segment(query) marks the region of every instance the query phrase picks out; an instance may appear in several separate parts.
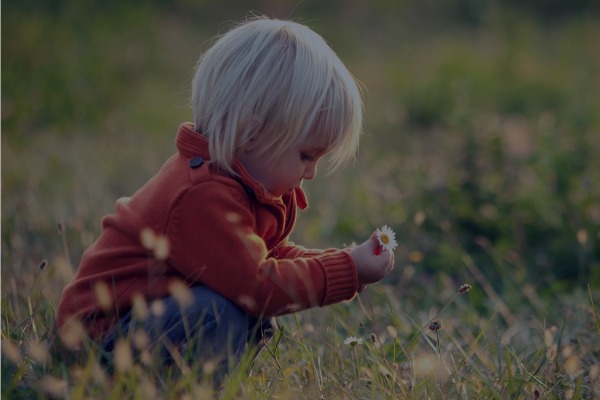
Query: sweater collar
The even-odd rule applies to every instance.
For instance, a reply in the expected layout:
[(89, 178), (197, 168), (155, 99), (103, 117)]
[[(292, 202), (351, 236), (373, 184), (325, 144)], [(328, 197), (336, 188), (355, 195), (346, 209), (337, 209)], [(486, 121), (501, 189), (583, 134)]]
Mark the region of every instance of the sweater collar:
[[(294, 203), (301, 209), (307, 209), (308, 203), (304, 191), (300, 188), (295, 188), (290, 194), (279, 197), (274, 196), (264, 189), (263, 185), (261, 184), (252, 177), (237, 159), (233, 165), (233, 169), (238, 175), (237, 179), (245, 186), (252, 190), (258, 201), (265, 203), (282, 203), (289, 204), (290, 199)], [(176, 140), (176, 145), (179, 152), (186, 157), (192, 157), (199, 156), (208, 162), (210, 159), (209, 146), (208, 139), (203, 135), (195, 131), (192, 123), (188, 122), (180, 123)]]
[(194, 131), (192, 123), (188, 122), (180, 123), (176, 140), (176, 147), (181, 154), (186, 157), (191, 157), (200, 156), (206, 160), (210, 160), (209, 147), (208, 141), (206, 137)]

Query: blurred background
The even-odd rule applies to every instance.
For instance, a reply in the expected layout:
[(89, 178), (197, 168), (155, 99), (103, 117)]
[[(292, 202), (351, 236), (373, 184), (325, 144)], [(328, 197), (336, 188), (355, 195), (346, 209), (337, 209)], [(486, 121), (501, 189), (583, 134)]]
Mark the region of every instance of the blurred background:
[[(24, 0), (2, 2), (2, 294), (16, 300), (40, 289), (53, 304), (76, 267), (83, 250), (99, 236), (101, 216), (112, 212), (116, 198), (130, 195), (156, 172), (175, 150), (174, 139), (179, 122), (191, 119), (189, 84), (196, 60), (213, 37), (254, 12), (303, 22), (325, 37), (364, 87), (365, 129), (358, 164), (305, 184), (311, 207), (301, 215), (293, 240), (308, 247), (340, 246), (364, 240), (376, 227), (387, 224), (395, 230), (400, 243), (395, 271), (386, 281), (408, 302), (419, 302), (421, 289), (444, 282), (489, 282), (499, 294), (518, 288), (532, 298), (600, 287), (600, 3), (590, 0), (503, 0), (383, 0), (143, 1), (35, 1)], [(518, 307), (522, 298), (514, 297), (513, 305)]]

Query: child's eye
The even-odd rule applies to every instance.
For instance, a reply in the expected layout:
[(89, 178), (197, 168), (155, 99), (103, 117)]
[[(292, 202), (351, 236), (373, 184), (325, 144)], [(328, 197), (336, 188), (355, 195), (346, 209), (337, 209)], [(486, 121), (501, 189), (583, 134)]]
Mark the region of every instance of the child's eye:
[(315, 161), (315, 156), (313, 154), (307, 153), (302, 152), (301, 155), (301, 159), (304, 161)]

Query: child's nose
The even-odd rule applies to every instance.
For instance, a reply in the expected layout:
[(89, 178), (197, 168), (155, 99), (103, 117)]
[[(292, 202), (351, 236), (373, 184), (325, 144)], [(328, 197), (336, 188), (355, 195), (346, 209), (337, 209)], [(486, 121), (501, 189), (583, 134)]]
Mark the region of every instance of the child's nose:
[(316, 176), (317, 172), (317, 164), (316, 162), (312, 162), (307, 165), (304, 172), (303, 179), (307, 179), (308, 180), (312, 179)]

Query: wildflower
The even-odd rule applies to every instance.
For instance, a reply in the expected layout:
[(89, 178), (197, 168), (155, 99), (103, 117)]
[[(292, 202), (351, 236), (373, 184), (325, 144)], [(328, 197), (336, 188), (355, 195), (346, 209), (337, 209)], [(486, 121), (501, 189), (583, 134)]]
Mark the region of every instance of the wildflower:
[(129, 370), (133, 365), (133, 358), (132, 354), (131, 349), (127, 341), (121, 339), (116, 342), (114, 350), (113, 349), (115, 368), (121, 372), (125, 372)]
[(387, 333), (393, 338), (396, 338), (398, 335), (397, 331), (395, 327), (391, 325), (388, 325), (386, 328)]
[(236, 213), (230, 212), (225, 215), (226, 220), (232, 223), (238, 223), (241, 221), (241, 217), (240, 215)]
[(153, 315), (156, 316), (161, 316), (164, 314), (165, 310), (165, 306), (162, 300), (158, 299), (160, 300), (154, 300), (152, 303), (150, 308)]
[(108, 381), (108, 377), (106, 371), (101, 364), (97, 361), (92, 361), (92, 366), (91, 364), (92, 372), (92, 376), (91, 378), (94, 383), (99, 386), (104, 385), (106, 385)]
[(73, 274), (72, 267), (69, 260), (63, 255), (59, 255), (53, 260), (53, 264), (54, 264), (59, 275), (65, 280), (70, 280)]
[(34, 360), (42, 364), (48, 362), (49, 358), (49, 353), (47, 347), (42, 343), (35, 340), (28, 341), (27, 347), (29, 356)]
[(554, 337), (557, 330), (557, 326), (553, 326), (548, 329), (545, 329), (544, 334), (544, 342), (546, 347), (551, 347), (554, 343)]
[(190, 288), (185, 285), (182, 281), (178, 280), (174, 280), (169, 283), (168, 288), (170, 292), (177, 302), (181, 308), (186, 308), (192, 305), (193, 301), (194, 301), (192, 292), (191, 292)]
[(217, 363), (214, 361), (210, 360), (206, 362), (205, 362), (202, 367), (203, 373), (206, 375), (212, 375), (217, 369)]
[(44, 375), (39, 382), (40, 389), (45, 392), (49, 394), (53, 397), (62, 397), (65, 395), (67, 387), (67, 383), (65, 380), (49, 375)]
[(240, 229), (238, 229), (238, 234), (242, 242), (249, 254), (253, 257), (256, 262), (260, 262), (267, 257), (268, 251), (265, 244), (264, 240), (259, 236), (255, 233)]
[(423, 261), (424, 257), (424, 255), (422, 252), (418, 251), (411, 251), (409, 255), (409, 260), (416, 263)]
[(363, 343), (363, 339), (362, 338), (358, 338), (353, 336), (349, 336), (344, 340), (344, 344), (349, 345), (353, 347), (355, 347), (355, 346)]
[(429, 325), (429, 329), (433, 331), (437, 331), (441, 329), (442, 329), (443, 325), (441, 321), (439, 320), (434, 320), (436, 321), (432, 321)]
[(432, 374), (435, 370), (437, 364), (435, 355), (431, 354), (424, 354), (418, 356), (414, 358), (412, 363), (415, 374), (418, 377), (423, 377)]
[(579, 357), (577, 355), (573, 354), (568, 357), (564, 362), (564, 368), (567, 373), (571, 376), (574, 376), (581, 372), (581, 361)]
[(137, 329), (134, 333), (132, 339), (135, 348), (139, 350), (143, 350), (147, 349), (150, 345), (150, 338), (145, 330), (141, 329)]
[(157, 235), (156, 240), (154, 248), (154, 255), (157, 260), (165, 260), (168, 258), (169, 252), (169, 241), (167, 237), (162, 235)]
[(574, 390), (571, 388), (570, 388), (566, 390), (564, 394), (564, 398), (568, 400), (572, 399), (574, 395)]
[(12, 340), (8, 339), (2, 339), (1, 345), (3, 360), (4, 363), (4, 356), (5, 356), (14, 363), (16, 364), (20, 363), (22, 359), (21, 352), (19, 348)]
[(594, 382), (597, 380), (600, 380), (600, 364), (595, 364), (590, 367), (589, 376), (591, 381)]
[(145, 299), (140, 293), (135, 293), (132, 299), (132, 311), (134, 316), (140, 320), (144, 320), (148, 317), (149, 311), (148, 306)]
[(152, 229), (149, 228), (145, 228), (140, 231), (140, 240), (143, 247), (149, 250), (153, 249), (155, 244), (156, 236)]
[(72, 318), (67, 320), (63, 328), (59, 331), (59, 335), (63, 343), (68, 349), (77, 350), (80, 348), (83, 339), (86, 335), (85, 330), (82, 323), (78, 319)]
[(140, 232), (140, 241), (143, 247), (153, 252), (154, 256), (157, 260), (167, 260), (169, 253), (169, 241), (167, 237), (161, 234), (157, 234), (150, 228), (143, 228)]
[(548, 360), (552, 361), (556, 359), (558, 351), (557, 345), (556, 344), (552, 344), (549, 346), (547, 346), (547, 349), (546, 356)]
[(393, 230), (386, 225), (385, 224), (382, 228), (378, 228), (376, 231), (377, 238), (379, 243), (378, 254), (382, 251), (389, 250), (387, 251), (392, 251), (396, 248), (398, 244), (395, 238), (395, 234)]
[[(196, 384), (192, 386), (191, 391), (192, 394), (194, 399), (206, 399), (215, 398), (215, 394), (211, 386), (205, 383), (201, 384)], [(182, 397), (182, 400), (187, 399), (186, 397)], [(192, 398), (191, 396), (188, 398)]]
[(98, 281), (94, 287), (95, 296), (97, 301), (101, 308), (105, 311), (109, 311), (113, 305), (113, 301), (110, 290), (107, 284), (103, 281)]
[(123, 197), (121, 197), (116, 200), (117, 203), (123, 205), (127, 205), (129, 202), (131, 198), (132, 197), (125, 196)]
[(141, 383), (139, 386), (141, 393), (141, 397), (144, 398), (154, 399), (157, 398), (157, 393), (158, 391), (154, 383), (146, 378), (147, 379), (141, 379)]
[(469, 284), (464, 284), (460, 286), (458, 290), (459, 294), (464, 294), (471, 290), (472, 286)]
[(575, 350), (571, 345), (567, 344), (567, 345), (562, 346), (561, 350), (561, 354), (565, 359), (570, 357), (570, 356), (574, 354)]
[(413, 221), (416, 226), (420, 226), (422, 225), (426, 218), (426, 214), (422, 211), (420, 209), (414, 216)]
[(151, 366), (153, 363), (153, 361), (152, 354), (146, 349), (140, 352), (139, 358), (142, 364), (147, 366)]

